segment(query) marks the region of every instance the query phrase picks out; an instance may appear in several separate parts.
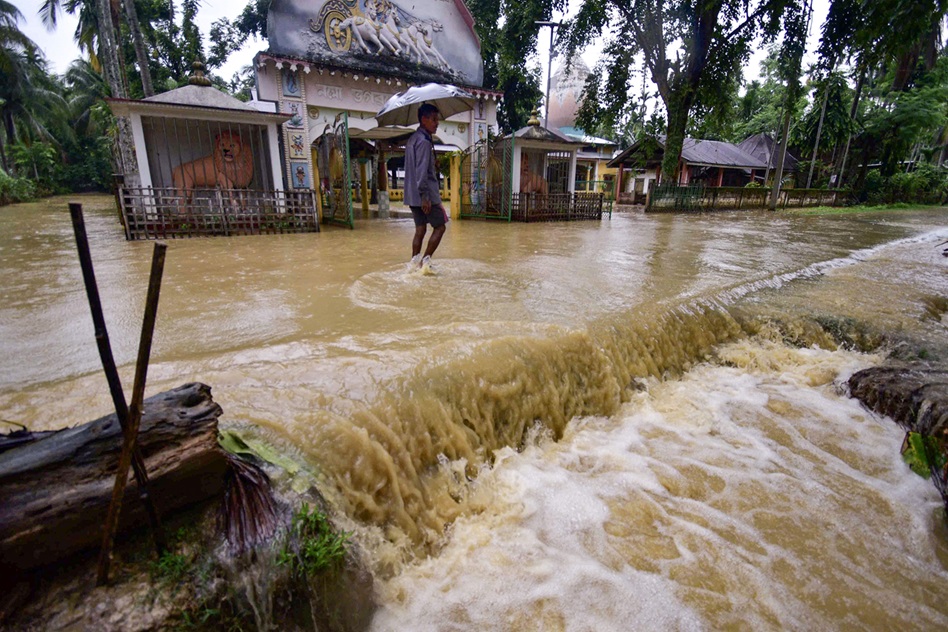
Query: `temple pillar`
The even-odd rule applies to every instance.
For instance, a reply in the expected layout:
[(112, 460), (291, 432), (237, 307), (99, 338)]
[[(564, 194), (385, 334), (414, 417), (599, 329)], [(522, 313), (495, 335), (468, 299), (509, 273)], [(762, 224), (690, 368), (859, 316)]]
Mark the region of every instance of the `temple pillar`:
[(450, 155), (450, 180), (449, 184), (450, 190), (450, 215), (451, 219), (459, 219), (461, 212), (461, 175), (460, 168), (461, 156), (459, 152), (455, 152)]
[(367, 176), (366, 160), (360, 160), (359, 163), (361, 194), (361, 207), (364, 214), (367, 215), (369, 211), (369, 198)]
[(388, 187), (388, 176), (386, 164), (385, 146), (380, 142), (378, 146), (377, 178), (378, 186), (378, 209), (379, 217), (388, 217), (390, 209), (390, 201)]
[(322, 222), (323, 219), (322, 180), (319, 175), (318, 153), (315, 146), (311, 146), (311, 156), (313, 168), (312, 179), (315, 192), (316, 204), (317, 222)]

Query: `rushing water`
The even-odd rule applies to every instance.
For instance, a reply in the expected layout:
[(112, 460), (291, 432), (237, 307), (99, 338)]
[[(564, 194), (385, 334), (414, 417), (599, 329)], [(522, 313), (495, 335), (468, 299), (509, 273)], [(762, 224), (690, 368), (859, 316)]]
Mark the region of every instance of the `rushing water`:
[[(948, 238), (948, 214), (942, 209), (819, 216), (746, 212), (694, 216), (619, 214), (599, 222), (532, 225), (452, 221), (436, 257), (437, 277), (407, 272), (411, 220), (375, 220), (317, 234), (170, 241), (149, 378), (149, 394), (195, 379), (211, 385), (225, 412), (221, 423), (269, 442), (309, 467), (369, 558), (382, 605), (372, 625), (379, 630), (945, 629), (948, 625), (948, 533), (935, 488), (909, 471), (898, 455), (902, 431), (848, 399), (840, 386), (855, 370), (879, 363), (883, 356), (836, 348), (830, 333), (865, 342), (885, 331), (925, 357), (945, 352), (948, 266), (936, 245)], [(64, 200), (0, 209), (0, 417), (38, 429), (65, 427), (110, 412)], [(112, 343), (129, 391), (153, 245), (125, 242), (109, 198), (86, 198), (86, 222)]]

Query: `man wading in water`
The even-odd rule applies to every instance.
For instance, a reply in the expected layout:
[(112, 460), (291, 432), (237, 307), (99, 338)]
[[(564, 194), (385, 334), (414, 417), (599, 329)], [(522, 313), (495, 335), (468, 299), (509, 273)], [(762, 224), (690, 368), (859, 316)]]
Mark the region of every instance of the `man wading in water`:
[[(408, 140), (405, 153), (405, 203), (410, 206), (415, 224), (415, 231), (412, 243), (412, 255), (410, 267), (420, 266), (423, 270), (430, 270), (430, 259), (438, 247), (445, 230), (447, 218), (439, 193), (439, 183), (435, 165), (434, 146), (432, 136), (438, 128), (440, 113), (434, 105), (425, 103), (418, 109), (419, 128)], [(422, 246), (429, 222), (433, 230), (422, 258), (421, 254)]]

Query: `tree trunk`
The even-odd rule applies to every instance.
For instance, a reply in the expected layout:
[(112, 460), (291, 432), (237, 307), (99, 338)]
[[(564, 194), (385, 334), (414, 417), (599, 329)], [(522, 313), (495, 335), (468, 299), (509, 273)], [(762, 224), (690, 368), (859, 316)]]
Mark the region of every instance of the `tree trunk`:
[[(770, 210), (776, 210), (776, 208), (779, 197), (782, 181), (785, 158), (789, 135), (789, 131), (792, 114), (792, 108), (789, 97), (784, 114), (783, 127), (781, 137), (778, 141), (779, 145), (776, 155), (776, 163), (774, 169), (774, 178), (769, 201), (768, 206)], [(790, 95), (790, 89), (787, 94)]]
[(855, 118), (858, 111), (858, 105), (860, 98), (867, 71), (866, 65), (862, 65), (858, 78), (850, 114), (850, 131), (847, 135), (847, 138), (841, 158), (836, 184), (836, 188), (841, 188), (852, 137), (852, 122)]
[[(115, 414), (66, 430), (38, 433), (19, 432), (4, 436), (0, 443), (0, 586), (21, 571), (47, 565), (100, 544), (103, 522), (109, 505), (122, 441), (122, 431)], [(162, 514), (221, 494), (228, 469), (228, 457), (217, 444), (217, 421), (222, 409), (211, 399), (210, 387), (193, 382), (145, 400), (138, 441), (150, 477), (149, 494)], [(136, 497), (137, 483), (132, 476), (121, 510), (120, 531), (146, 523), (146, 513)]]
[(828, 84), (824, 86), (824, 93), (820, 116), (814, 144), (810, 167), (807, 179), (806, 189), (811, 188), (813, 174), (822, 132), (828, 102), (829, 88)]
[(154, 94), (146, 50), (143, 36), (137, 14), (137, 10), (133, 0), (124, 0), (123, 4), (127, 23), (133, 39), (133, 43), (140, 72), (144, 96), (148, 97)]
[[(5, 113), (3, 119), (4, 130), (6, 135), (6, 143), (8, 147), (12, 147), (15, 143), (14, 132), (14, 122), (11, 113)], [(3, 156), (3, 167), (8, 174), (15, 177), (15, 165), (11, 164), (8, 160), (6, 153), (4, 151)]]
[(764, 186), (768, 186), (768, 182), (770, 182), (770, 176), (772, 168), (773, 168), (775, 152), (779, 143), (779, 139), (775, 130), (775, 137), (771, 139), (773, 144), (770, 151), (763, 181)]
[[(99, 57), (105, 79), (114, 98), (127, 98), (128, 96), (123, 75), (121, 71), (120, 50), (118, 38), (112, 17), (110, 0), (96, 0), (96, 12), (99, 25), (98, 38), (100, 50)], [(131, 125), (126, 117), (117, 117), (117, 135), (113, 152), (116, 157), (115, 161), (124, 174), (137, 173), (137, 164), (135, 160), (134, 147), (131, 131)]]
[(660, 182), (665, 183), (665, 174), (669, 175), (668, 184), (677, 184), (680, 177), (681, 157), (687, 124), (693, 99), (693, 91), (687, 88), (679, 87), (671, 90), (666, 106), (668, 119)]

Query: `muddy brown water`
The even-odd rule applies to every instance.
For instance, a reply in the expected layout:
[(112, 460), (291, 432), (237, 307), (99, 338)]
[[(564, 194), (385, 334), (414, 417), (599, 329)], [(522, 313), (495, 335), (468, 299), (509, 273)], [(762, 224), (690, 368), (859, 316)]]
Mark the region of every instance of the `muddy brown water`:
[[(208, 383), (225, 412), (221, 424), (279, 449), (317, 480), (370, 560), (382, 606), (373, 623), (375, 630), (482, 630), (943, 629), (948, 627), (948, 534), (934, 487), (911, 473), (898, 456), (902, 432), (847, 398), (841, 386), (854, 371), (883, 361), (883, 353), (836, 348), (827, 332), (885, 331), (913, 340), (914, 351), (935, 357), (945, 345), (948, 263), (936, 245), (948, 238), (948, 210), (930, 209), (816, 215), (756, 212), (674, 215), (616, 214), (604, 221), (531, 225), (452, 221), (436, 257), (436, 277), (408, 271), (411, 220), (358, 220), (355, 231), (329, 228), (320, 234), (172, 240), (169, 245), (147, 392), (152, 394), (191, 380)], [(65, 198), (0, 208), (0, 417), (38, 430), (65, 427), (109, 413), (110, 401), (100, 369)], [(112, 345), (129, 392), (153, 244), (125, 241), (110, 197), (85, 197), (82, 202)]]

